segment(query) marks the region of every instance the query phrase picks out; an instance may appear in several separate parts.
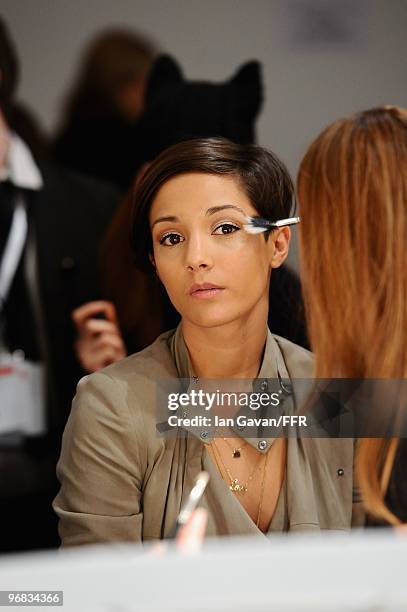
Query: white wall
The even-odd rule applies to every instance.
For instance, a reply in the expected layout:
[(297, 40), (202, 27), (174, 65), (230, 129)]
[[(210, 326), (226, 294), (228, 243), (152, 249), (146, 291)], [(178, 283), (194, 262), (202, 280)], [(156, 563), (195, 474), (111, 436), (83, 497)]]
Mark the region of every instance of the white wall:
[(175, 55), (184, 67), (186, 75), (191, 78), (223, 79), (232, 74), (238, 65), (248, 59), (257, 58), (263, 63), (266, 94), (264, 109), (258, 125), (259, 142), (274, 149), (294, 173), (307, 144), (327, 123), (341, 115), (360, 109), (384, 103), (407, 105), (407, 0), (232, 0), (1, 0), (0, 9), (9, 26), (18, 47), (23, 71), (19, 97), (28, 103), (49, 130), (56, 125), (59, 107), (74, 71), (81, 49), (90, 36), (105, 26), (120, 25), (133, 26), (151, 36), (161, 48)]

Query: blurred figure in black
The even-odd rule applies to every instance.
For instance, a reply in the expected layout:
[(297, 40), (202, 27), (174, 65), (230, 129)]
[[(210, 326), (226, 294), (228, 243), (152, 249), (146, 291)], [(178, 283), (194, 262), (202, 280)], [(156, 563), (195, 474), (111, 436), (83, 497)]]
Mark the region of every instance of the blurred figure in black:
[(134, 175), (137, 164), (137, 144), (132, 130), (143, 108), (145, 80), (153, 59), (154, 53), (152, 45), (140, 35), (129, 30), (106, 30), (92, 41), (85, 54), (77, 80), (68, 99), (60, 132), (55, 143), (55, 158), (69, 168), (116, 183), (123, 190), (129, 186)]
[[(148, 79), (145, 111), (138, 124), (133, 147), (139, 151), (137, 158), (139, 176), (143, 171), (143, 166), (172, 144), (185, 139), (200, 137), (222, 136), (240, 143), (252, 143), (256, 140), (255, 123), (262, 105), (263, 95), (259, 62), (252, 61), (241, 66), (232, 77), (221, 83), (215, 83), (186, 80), (177, 62), (169, 56), (162, 56), (156, 61)], [(105, 365), (107, 351), (112, 351), (123, 338), (128, 353), (139, 351), (154, 341), (159, 334), (177, 325), (180, 319), (154, 273), (149, 275), (135, 269), (129, 235), (131, 222), (132, 195), (130, 191), (118, 209), (109, 228), (104, 247), (103, 267), (106, 297), (111, 301), (110, 310), (117, 309), (118, 325), (114, 312), (111, 316), (105, 305), (87, 304), (75, 311), (75, 319), (79, 334), (77, 354), (85, 370), (94, 372)], [(295, 273), (284, 265), (273, 271), (270, 292), (269, 326), (271, 331), (307, 348), (307, 344), (300, 281)], [(100, 334), (92, 333), (92, 329), (101, 328), (93, 317), (100, 312), (110, 321), (104, 323), (105, 330)]]
[(18, 82), (19, 68), (15, 49), (4, 24), (0, 19), (0, 522), (0, 552), (55, 547), (59, 542), (51, 502), (56, 492), (55, 464), (59, 453), (61, 436), (69, 411), (77, 380), (83, 373), (73, 351), (74, 332), (69, 313), (78, 305), (99, 296), (98, 275), (98, 243), (117, 203), (118, 196), (113, 188), (60, 170), (35, 158), (27, 144), (12, 130), (14, 98)]
[(8, 117), (8, 125), (27, 145), (35, 158), (44, 160), (50, 158), (50, 144), (49, 139), (43, 129), (34, 113), (24, 104), (19, 101), (15, 101), (9, 110)]

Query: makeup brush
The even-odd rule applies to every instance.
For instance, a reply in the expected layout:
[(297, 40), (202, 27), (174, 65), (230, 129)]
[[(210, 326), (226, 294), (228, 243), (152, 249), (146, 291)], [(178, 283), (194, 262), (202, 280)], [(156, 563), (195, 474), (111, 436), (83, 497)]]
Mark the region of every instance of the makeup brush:
[(171, 538), (175, 538), (180, 528), (187, 524), (193, 512), (196, 508), (202, 496), (209, 481), (209, 473), (205, 471), (200, 471), (197, 476), (192, 489), (185, 504), (179, 514), (176, 522), (169, 536)]
[(256, 234), (286, 226), (294, 225), (300, 223), (300, 217), (292, 217), (279, 220), (275, 221), (270, 221), (269, 219), (258, 217), (246, 217), (246, 224), (243, 225), (243, 229), (247, 232), (251, 234)]

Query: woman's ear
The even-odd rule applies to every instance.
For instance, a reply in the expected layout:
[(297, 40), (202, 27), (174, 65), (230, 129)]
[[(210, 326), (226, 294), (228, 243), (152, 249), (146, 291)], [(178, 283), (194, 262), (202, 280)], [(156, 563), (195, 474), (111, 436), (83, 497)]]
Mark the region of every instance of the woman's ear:
[(288, 254), (289, 249), (289, 245), (291, 237), (291, 231), (289, 227), (283, 227), (277, 229), (272, 232), (269, 237), (270, 253), (271, 257), (270, 260), (270, 264), (272, 268), (277, 268), (281, 266), (285, 260)]

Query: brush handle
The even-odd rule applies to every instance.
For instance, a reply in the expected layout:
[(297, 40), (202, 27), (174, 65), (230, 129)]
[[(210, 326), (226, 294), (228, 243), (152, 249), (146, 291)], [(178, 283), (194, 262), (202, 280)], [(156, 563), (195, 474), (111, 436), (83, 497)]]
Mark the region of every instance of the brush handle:
[(299, 223), (300, 221), (300, 217), (296, 216), (298, 217), (292, 217), (276, 221), (277, 222), (272, 223), (273, 226), (277, 228), (282, 227), (294, 225)]
[(282, 227), (296, 224), (300, 222), (300, 217), (291, 217), (275, 221), (271, 221), (270, 219), (259, 217), (247, 217), (247, 224), (253, 227), (262, 228), (260, 227), (267, 228), (278, 228)]

